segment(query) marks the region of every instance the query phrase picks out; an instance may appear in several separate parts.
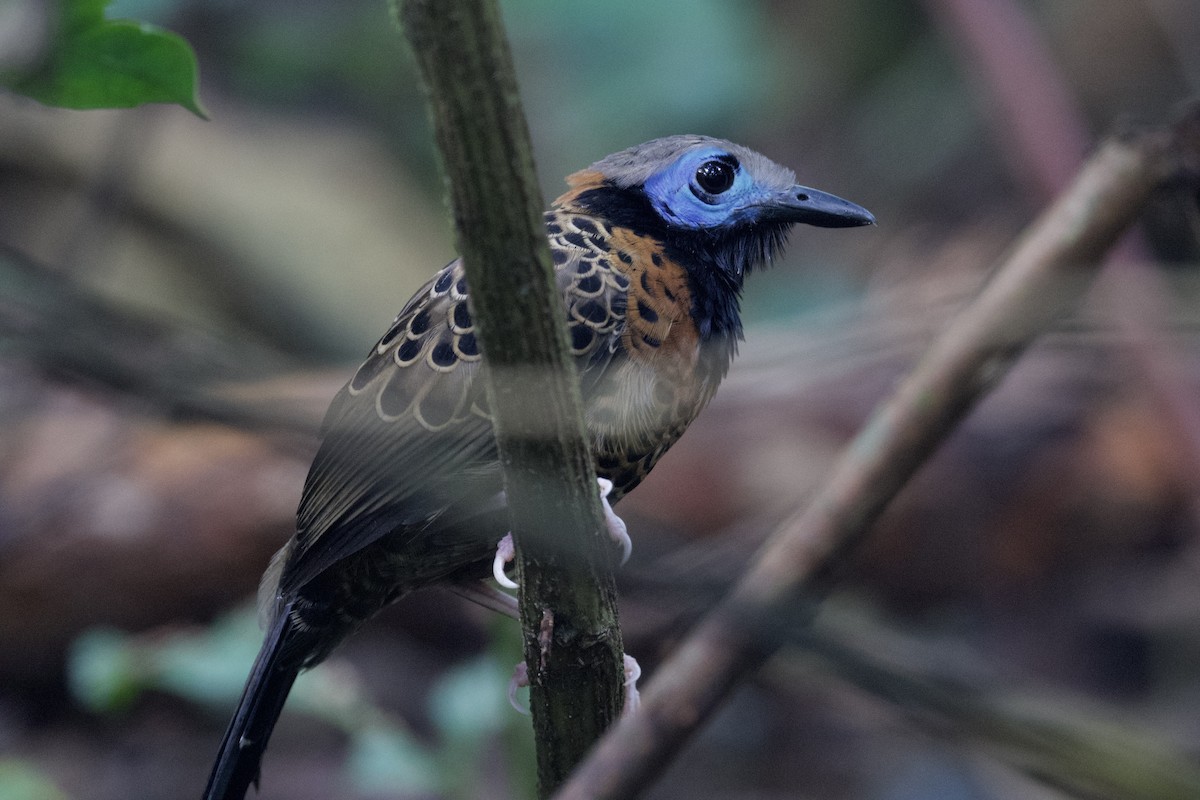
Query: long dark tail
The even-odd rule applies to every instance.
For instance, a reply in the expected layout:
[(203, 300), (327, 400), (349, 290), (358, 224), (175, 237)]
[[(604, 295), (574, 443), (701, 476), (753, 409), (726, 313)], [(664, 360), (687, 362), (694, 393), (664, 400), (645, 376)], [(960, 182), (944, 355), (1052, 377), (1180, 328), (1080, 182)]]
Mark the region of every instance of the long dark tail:
[(203, 795), (204, 800), (242, 800), (252, 782), (257, 786), (261, 759), (269, 738), (300, 668), (300, 661), (294, 648), (297, 631), (289, 615), (290, 608), (284, 607), (267, 633), (261, 650), (254, 664), (233, 718), (225, 734), (214, 766)]

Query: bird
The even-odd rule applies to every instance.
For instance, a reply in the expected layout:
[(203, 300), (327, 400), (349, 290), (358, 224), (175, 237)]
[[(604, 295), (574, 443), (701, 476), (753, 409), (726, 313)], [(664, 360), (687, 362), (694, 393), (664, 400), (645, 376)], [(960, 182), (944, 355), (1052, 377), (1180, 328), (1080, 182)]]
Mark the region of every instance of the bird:
[[(507, 526), (501, 467), (479, 369), (485, 358), (473, 314), (468, 279), (460, 258), (445, 266), (414, 294), (332, 402), (321, 429), (321, 443), (305, 481), (293, 538), (273, 557), (260, 585), (260, 610), (266, 633), (205, 788), (204, 800), (240, 799), (257, 780), (266, 744), (298, 672), (322, 662), (343, 639), (384, 607), (415, 590), (434, 585), (469, 586), (489, 576)], [(568, 187), (543, 216), (571, 352), (578, 376), (597, 479), (610, 482), (606, 499), (613, 504), (637, 486), (710, 401), (728, 370), (743, 334), (739, 303), (744, 278), (776, 257), (795, 223), (832, 228), (874, 225), (870, 211), (839, 197), (797, 184), (794, 173), (747, 147), (709, 136), (679, 135), (660, 138), (611, 154), (565, 179)]]

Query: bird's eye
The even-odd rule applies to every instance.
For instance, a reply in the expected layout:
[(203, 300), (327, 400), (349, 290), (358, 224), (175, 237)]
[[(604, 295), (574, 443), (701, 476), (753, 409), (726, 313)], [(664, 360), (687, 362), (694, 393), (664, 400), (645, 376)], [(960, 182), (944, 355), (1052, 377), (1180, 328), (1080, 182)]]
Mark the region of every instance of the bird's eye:
[(711, 160), (705, 162), (697, 169), (695, 177), (696, 184), (705, 192), (711, 195), (716, 195), (725, 192), (733, 185), (735, 178), (735, 167), (723, 160)]

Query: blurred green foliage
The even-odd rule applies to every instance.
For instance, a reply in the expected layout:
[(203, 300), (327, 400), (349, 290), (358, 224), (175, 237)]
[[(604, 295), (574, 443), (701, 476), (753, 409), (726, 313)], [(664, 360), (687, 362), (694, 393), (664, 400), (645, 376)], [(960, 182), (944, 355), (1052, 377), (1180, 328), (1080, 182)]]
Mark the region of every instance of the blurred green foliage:
[(206, 116), (198, 97), (198, 69), (195, 55), (190, 45), (180, 36), (148, 24), (126, 19), (107, 19), (104, 12), (109, 0), (61, 0), (48, 49), (38, 65), (30, 71), (0, 76), (0, 83), (45, 104), (77, 109), (124, 108), (151, 103), (176, 103), (201, 117)]
[(67, 800), (67, 796), (47, 777), (34, 767), (17, 759), (6, 758), (0, 760), (0, 800)]
[(531, 116), (539, 121), (539, 136), (550, 140), (595, 142), (597, 156), (635, 141), (686, 130), (710, 130), (727, 119), (751, 112), (771, 95), (777, 75), (773, 52), (762, 45), (769, 24), (761, 5), (732, 4), (718, 0), (666, 0), (652, 4), (636, 0), (616, 0), (606, 3), (567, 4), (536, 0), (509, 0), (503, 4), (521, 81), (523, 97)]
[[(519, 631), (509, 620), (498, 620), (491, 650), (445, 671), (428, 696), (428, 714), (434, 728), (432, 743), (415, 735), (403, 720), (377, 706), (354, 672), (335, 661), (302, 673), (290, 697), (284, 716), (298, 712), (319, 719), (348, 736), (347, 779), (360, 793), (377, 794), (392, 792), (431, 793), (464, 800), (478, 796), (481, 782), (496, 780), (483, 772), (486, 749), (498, 739), (510, 754), (519, 754), (506, 778), (513, 784), (513, 796), (527, 796), (533, 786), (532, 735), (526, 720), (509, 707), (505, 699), (512, 666), (520, 656)], [(129, 709), (143, 692), (156, 691), (174, 695), (223, 715), (235, 705), (263, 637), (254, 613), (245, 608), (220, 619), (206, 629), (132, 636), (109, 629), (93, 629), (76, 640), (67, 667), (72, 693), (82, 705), (100, 714), (119, 714)]]

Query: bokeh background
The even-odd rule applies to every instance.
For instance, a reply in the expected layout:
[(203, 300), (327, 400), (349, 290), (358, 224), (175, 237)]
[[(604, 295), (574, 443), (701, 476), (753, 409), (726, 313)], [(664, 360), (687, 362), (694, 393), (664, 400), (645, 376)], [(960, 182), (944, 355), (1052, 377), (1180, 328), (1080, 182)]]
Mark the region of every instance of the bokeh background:
[[(111, 112), (58, 110), (0, 93), (0, 798), (172, 798), (197, 796), (259, 640), (250, 598), (270, 554), (287, 538), (323, 408), (413, 290), (455, 252), (420, 90), (385, 1), (116, 0), (109, 16), (145, 19), (182, 33), (197, 49), (208, 122), (170, 106)], [(717, 401), (621, 510), (636, 538), (635, 556), (620, 577), (627, 647), (650, 673), (783, 517), (806, 501), (852, 434), (1104, 134), (1165, 120), (1200, 87), (1200, 11), (1193, 0), (620, 0), (588, 4), (503, 0), (544, 192), (553, 199), (565, 175), (609, 153), (659, 135), (694, 131), (734, 139), (794, 168), (802, 181), (867, 205), (880, 220), (870, 231), (796, 230), (786, 256), (746, 285), (747, 343)], [(810, 639), (783, 650), (711, 723), (652, 791), (652, 798), (1058, 798), (1108, 775), (1178, 798), (1200, 755), (1200, 224), (1194, 192), (1159, 195), (1075, 315), (1028, 354), (896, 501), (819, 616)], [(533, 795), (527, 720), (507, 708), (503, 689), (520, 650), (513, 626), (438, 590), (406, 598), (298, 684), (265, 759), (261, 798), (507, 798)], [(4, 0), (0, 4), (0, 65), (31, 59), (48, 33), (42, 3)]]

